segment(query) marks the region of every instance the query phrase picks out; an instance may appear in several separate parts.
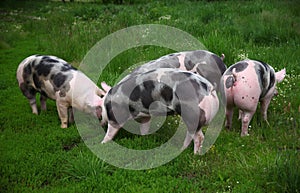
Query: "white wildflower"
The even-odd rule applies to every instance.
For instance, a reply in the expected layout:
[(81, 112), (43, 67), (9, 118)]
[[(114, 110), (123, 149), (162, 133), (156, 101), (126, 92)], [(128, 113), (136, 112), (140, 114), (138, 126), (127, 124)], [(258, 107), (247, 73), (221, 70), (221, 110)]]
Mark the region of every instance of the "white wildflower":
[(171, 19), (171, 15), (167, 15), (159, 17), (159, 20), (170, 20)]

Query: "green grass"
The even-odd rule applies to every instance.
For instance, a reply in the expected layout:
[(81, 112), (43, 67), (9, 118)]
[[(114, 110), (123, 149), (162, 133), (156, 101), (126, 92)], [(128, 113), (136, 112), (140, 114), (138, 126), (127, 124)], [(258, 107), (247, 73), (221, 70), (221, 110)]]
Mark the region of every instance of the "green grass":
[[(214, 192), (300, 192), (299, 178), (300, 170), (300, 84), (300, 9), (297, 1), (185, 1), (181, 0), (171, 1), (138, 1), (126, 1), (123, 5), (103, 4), (99, 1), (64, 3), (57, 1), (1, 1), (0, 6), (0, 152), (0, 192)], [(250, 137), (240, 138), (240, 123), (235, 115), (232, 131), (223, 130), (210, 151), (202, 156), (194, 156), (192, 145), (172, 161), (155, 169), (136, 171), (121, 169), (108, 164), (99, 159), (87, 148), (73, 124), (67, 129), (61, 129), (54, 101), (47, 101), (48, 110), (37, 116), (32, 114), (28, 102), (19, 90), (15, 75), (18, 64), (26, 57), (32, 54), (47, 54), (56, 55), (77, 66), (91, 47), (104, 37), (118, 30), (138, 24), (164, 24), (178, 28), (191, 34), (198, 39), (211, 51), (219, 55), (225, 53), (225, 62), (228, 66), (246, 57), (265, 61), (278, 70), (285, 67), (288, 74), (284, 82), (278, 85), (279, 95), (273, 99), (268, 111), (268, 124), (262, 121), (260, 115), (256, 113), (251, 123)], [(167, 49), (153, 46), (145, 46), (131, 49), (117, 56), (104, 71), (100, 79), (114, 85), (120, 74), (130, 66), (139, 62), (154, 59), (171, 52)], [(171, 119), (167, 119), (171, 125), (166, 124), (163, 129), (152, 135), (143, 137), (123, 131), (119, 132), (115, 140), (119, 144), (136, 149), (147, 149), (165, 142), (170, 135), (173, 124)]]

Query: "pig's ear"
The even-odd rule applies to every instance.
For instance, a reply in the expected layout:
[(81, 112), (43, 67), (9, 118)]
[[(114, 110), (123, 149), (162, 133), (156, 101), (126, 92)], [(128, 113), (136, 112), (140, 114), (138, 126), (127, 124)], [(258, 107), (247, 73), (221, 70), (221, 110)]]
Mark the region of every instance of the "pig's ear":
[(96, 94), (101, 97), (105, 95), (106, 93), (106, 92), (99, 88), (96, 90)]
[(225, 55), (226, 54), (222, 53), (220, 59), (221, 57), (222, 62), (225, 58)]
[(282, 80), (283, 81), (284, 78), (286, 74), (286, 72), (285, 68), (280, 71), (275, 73), (276, 80), (279, 84)]
[(105, 90), (103, 91), (108, 92), (111, 88), (112, 87), (108, 85), (104, 82), (101, 82), (101, 87)]

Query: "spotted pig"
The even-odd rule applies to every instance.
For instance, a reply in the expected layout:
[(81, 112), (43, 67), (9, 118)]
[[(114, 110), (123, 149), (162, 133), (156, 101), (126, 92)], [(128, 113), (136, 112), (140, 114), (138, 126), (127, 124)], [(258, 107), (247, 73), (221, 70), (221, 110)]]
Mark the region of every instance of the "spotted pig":
[(269, 65), (261, 61), (251, 60), (243, 60), (231, 66), (227, 69), (222, 77), (221, 82), (223, 86), (225, 96), (226, 100), (226, 127), (230, 129), (232, 126), (232, 122), (233, 110), (234, 106), (239, 107), (239, 117), (242, 121), (242, 127), (241, 136), (248, 135), (248, 127), (257, 107), (259, 101), (261, 105), (261, 112), (264, 120), (267, 120), (267, 110), (271, 100), (275, 93), (277, 95), (276, 83), (280, 82), (284, 79), (285, 75), (285, 69), (275, 73), (274, 69)]
[(177, 114), (181, 115), (183, 121), (187, 127), (187, 134), (182, 148), (187, 147), (192, 139), (194, 140), (194, 153), (200, 153), (204, 136), (201, 129), (202, 126), (209, 124), (217, 112), (219, 107), (219, 101), (215, 89), (211, 83), (204, 78), (191, 72), (183, 71), (178, 69), (168, 68), (161, 68), (152, 70), (139, 74), (132, 75), (109, 90), (104, 99), (102, 110), (102, 124), (108, 123), (108, 129), (102, 143), (112, 140), (121, 127), (129, 120), (134, 119), (141, 123), (141, 134), (147, 133), (149, 129), (151, 116), (157, 116)]
[(102, 100), (101, 98), (105, 93), (94, 84), (89, 78), (62, 59), (52, 56), (32, 55), (23, 60), (19, 65), (17, 71), (17, 79), (21, 90), (24, 96), (28, 99), (34, 114), (38, 114), (36, 102), (36, 92), (40, 93), (41, 110), (46, 110), (46, 99), (48, 98), (56, 100), (57, 109), (61, 122), (61, 128), (67, 128), (68, 124), (68, 111), (70, 112), (69, 121), (73, 121), (73, 116), (71, 106), (77, 109), (94, 115), (98, 117), (101, 117), (100, 109)]
[(196, 50), (194, 51), (186, 51), (177, 53), (173, 53), (162, 57), (156, 60), (151, 61), (137, 68), (130, 74), (125, 77), (121, 81), (125, 80), (131, 76), (135, 76), (137, 74), (145, 72), (159, 68), (178, 68), (184, 71), (190, 71), (198, 74), (205, 78), (213, 84), (218, 91), (220, 80), (222, 75), (226, 69), (226, 65), (222, 62), (225, 57), (223, 53), (221, 58), (215, 54), (205, 50)]

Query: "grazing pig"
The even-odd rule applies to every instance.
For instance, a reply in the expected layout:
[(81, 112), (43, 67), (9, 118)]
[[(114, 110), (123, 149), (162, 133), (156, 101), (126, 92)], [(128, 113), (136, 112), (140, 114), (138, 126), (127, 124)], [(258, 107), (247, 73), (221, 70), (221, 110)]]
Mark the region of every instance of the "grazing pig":
[[(120, 128), (129, 120), (134, 119), (141, 123), (141, 128), (142, 134), (147, 133), (149, 129), (151, 116), (158, 116), (176, 114), (181, 115), (183, 121), (187, 127), (187, 133), (183, 148), (187, 147), (192, 139), (194, 140), (194, 153), (200, 153), (204, 136), (201, 130), (202, 126), (209, 124), (217, 112), (219, 107), (219, 101), (214, 88), (212, 84), (204, 78), (193, 73), (171, 68), (160, 68), (143, 73), (132, 75), (109, 90), (104, 98), (102, 109), (102, 125), (108, 123), (108, 129), (102, 144), (112, 140)], [(102, 85), (103, 89), (106, 86)]]
[(226, 127), (230, 129), (232, 126), (233, 109), (236, 105), (239, 109), (239, 117), (242, 121), (242, 127), (241, 136), (248, 135), (248, 127), (253, 115), (255, 113), (259, 100), (261, 104), (261, 112), (264, 120), (267, 120), (267, 110), (270, 102), (273, 96), (277, 94), (277, 91), (275, 87), (277, 82), (281, 82), (285, 76), (285, 69), (275, 73), (274, 69), (269, 65), (265, 63), (260, 61), (250, 60), (243, 60), (229, 67), (225, 72), (221, 80), (221, 84), (223, 84), (224, 93), (226, 98)]
[(21, 62), (17, 70), (17, 79), (21, 90), (24, 96), (28, 99), (34, 114), (38, 114), (36, 103), (36, 93), (39, 92), (40, 96), (41, 109), (46, 111), (46, 99), (48, 98), (56, 100), (57, 109), (61, 122), (61, 128), (67, 128), (68, 124), (68, 109), (70, 114), (69, 121), (73, 121), (73, 116), (71, 106), (77, 109), (101, 118), (101, 102), (103, 101), (101, 97), (106, 93), (98, 88), (89, 78), (62, 59), (52, 56), (33, 55), (28, 57)]
[(215, 54), (205, 50), (197, 50), (195, 51), (188, 51), (170, 54), (165, 56), (163, 56), (156, 60), (151, 61), (137, 68), (130, 74), (124, 77), (121, 81), (125, 80), (131, 76), (135, 76), (137, 74), (160, 68), (178, 68), (184, 71), (190, 71), (198, 74), (205, 78), (213, 84), (218, 91), (220, 80), (222, 75), (226, 69), (226, 65), (222, 62), (225, 57), (223, 53), (221, 58)]

